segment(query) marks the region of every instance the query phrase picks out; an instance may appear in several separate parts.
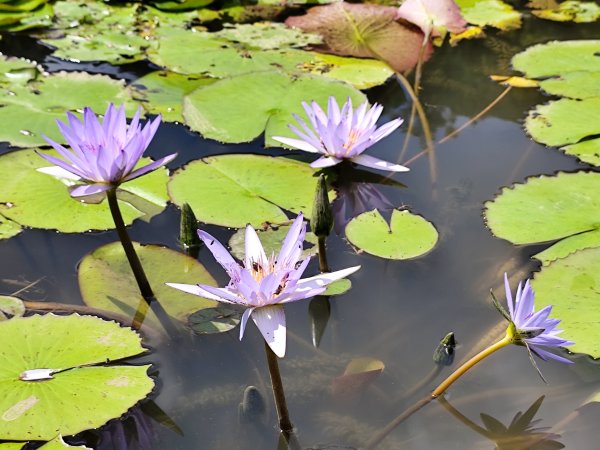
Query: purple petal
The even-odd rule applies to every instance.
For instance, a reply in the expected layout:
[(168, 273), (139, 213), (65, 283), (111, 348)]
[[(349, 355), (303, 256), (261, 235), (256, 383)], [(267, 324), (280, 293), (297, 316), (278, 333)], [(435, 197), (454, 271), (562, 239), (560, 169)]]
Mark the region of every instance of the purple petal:
[(254, 322), (259, 329), (265, 340), (274, 353), (280, 358), (284, 357), (286, 348), (286, 328), (285, 315), (283, 307), (278, 305), (261, 307), (254, 310), (251, 316)]
[(72, 172), (55, 165), (55, 166), (44, 167), (36, 169), (38, 172), (50, 175), (59, 178), (63, 178), (77, 181), (81, 181), (82, 179), (81, 177), (76, 175)]
[(162, 158), (134, 171), (127, 176), (121, 181), (125, 182), (134, 179), (157, 169), (173, 160), (178, 155), (175, 153)]
[(370, 140), (374, 143), (382, 139), (390, 134), (395, 130), (402, 125), (404, 119), (398, 118), (387, 123), (383, 125), (379, 128), (370, 136)]
[(257, 263), (261, 269), (266, 270), (269, 263), (268, 261), (261, 242), (255, 230), (251, 225), (247, 225), (245, 233), (245, 267), (250, 270), (253, 268), (253, 264)]
[(198, 230), (198, 235), (212, 254), (216, 260), (227, 272), (231, 278), (238, 277), (241, 268), (228, 251), (218, 240), (211, 235), (201, 230)]
[(236, 296), (224, 288), (218, 288), (211, 286), (174, 283), (164, 283), (171, 287), (182, 291), (188, 293), (212, 300), (232, 304), (243, 304), (240, 298)]
[(291, 265), (295, 265), (302, 251), (303, 244), (306, 228), (306, 224), (302, 213), (300, 213), (294, 221), (289, 230), (284, 240), (278, 256), (276, 266), (277, 270)]
[(251, 315), (255, 308), (249, 308), (244, 311), (244, 312), (241, 318), (240, 325), (240, 330), (239, 339), (242, 340), (245, 330), (248, 319)]
[(325, 273), (308, 278), (304, 279), (298, 281), (296, 288), (298, 290), (312, 289), (325, 287), (331, 283), (338, 280), (346, 277), (359, 270), (361, 266), (355, 266), (349, 268), (329, 273)]
[(504, 275), (505, 292), (507, 303), (509, 310), (510, 315), (514, 322), (514, 309), (512, 295), (511, 289), (506, 271)]
[(558, 355), (542, 349), (538, 346), (530, 345), (531, 351), (544, 360), (552, 359), (563, 363), (570, 364), (574, 364), (574, 362), (568, 359)]
[(404, 166), (397, 164), (390, 163), (368, 155), (361, 154), (351, 158), (351, 161), (360, 165), (377, 169), (398, 172), (403, 172), (411, 170)]
[(309, 165), (313, 168), (323, 168), (333, 166), (340, 163), (343, 160), (333, 157), (321, 157)]
[(96, 184), (88, 184), (75, 187), (70, 193), (71, 197), (77, 198), (94, 195), (107, 191), (115, 186), (105, 183), (98, 183)]

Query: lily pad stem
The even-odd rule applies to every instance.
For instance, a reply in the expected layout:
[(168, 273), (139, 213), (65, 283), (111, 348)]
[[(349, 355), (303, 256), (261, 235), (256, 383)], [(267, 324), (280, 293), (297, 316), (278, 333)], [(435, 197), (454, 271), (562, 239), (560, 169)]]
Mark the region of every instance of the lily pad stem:
[(390, 422), (370, 440), (365, 446), (366, 450), (372, 450), (392, 432), (398, 425), (428, 404), (440, 396), (459, 378), (471, 368), (491, 354), (513, 342), (514, 336), (508, 331), (504, 338), (483, 350), (474, 356), (462, 365), (442, 382), (431, 394), (419, 400), (404, 411)]
[(135, 278), (143, 298), (149, 303), (154, 299), (154, 294), (138, 257), (136, 253), (131, 240), (128, 234), (118, 205), (115, 187), (107, 191), (107, 197), (109, 206), (118, 235)]
[(278, 418), (280, 430), (286, 435), (288, 435), (293, 432), (293, 427), (289, 417), (284, 391), (279, 369), (278, 358), (265, 341), (265, 348), (272, 387)]

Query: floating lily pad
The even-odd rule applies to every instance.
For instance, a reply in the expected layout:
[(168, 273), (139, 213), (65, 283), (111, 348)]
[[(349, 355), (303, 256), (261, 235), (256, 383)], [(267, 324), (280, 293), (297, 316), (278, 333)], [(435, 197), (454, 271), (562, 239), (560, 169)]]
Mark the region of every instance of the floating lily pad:
[[(343, 2), (337, 2), (330, 5), (313, 7), (304, 16), (294, 16), (287, 19), (286, 24), (292, 27), (296, 27), (308, 32), (318, 33), (323, 37), (327, 51), (339, 55), (375, 58), (384, 61), (396, 71), (402, 72), (415, 66), (423, 43), (423, 35), (420, 31), (404, 26), (395, 20), (397, 8), (371, 4), (354, 4)], [(432, 48), (428, 46), (423, 58), (428, 59)]]
[[(556, 146), (579, 143), (583, 139), (600, 134), (600, 122), (588, 118), (600, 116), (600, 97), (593, 97), (580, 100), (562, 99), (538, 106), (529, 113), (525, 121), (525, 127), (528, 133), (537, 141), (550, 146)], [(569, 153), (574, 154), (583, 160), (594, 164), (598, 163), (599, 158), (596, 153), (597, 143), (586, 144), (582, 147), (569, 147)], [(591, 150), (588, 145), (592, 146)]]
[(600, 138), (593, 139), (590, 139), (574, 144), (560, 148), (567, 154), (572, 155), (587, 163), (600, 166)]
[[(84, 302), (89, 306), (119, 313), (133, 318), (139, 306), (145, 304), (123, 250), (119, 241), (99, 247), (84, 257), (78, 268), (78, 280)], [(185, 322), (189, 315), (201, 309), (214, 307), (215, 302), (196, 296), (192, 296), (164, 285), (166, 282), (216, 285), (215, 281), (201, 264), (195, 259), (164, 247), (134, 243), (135, 248), (156, 297), (160, 304), (170, 316)], [(158, 320), (152, 311), (149, 311), (144, 323), (159, 324)]]
[(190, 205), (199, 221), (212, 224), (238, 228), (245, 227), (248, 223), (258, 228), (264, 223), (281, 224), (289, 221), (283, 209), (296, 213), (312, 211), (312, 204), (317, 181), (314, 177), (314, 171), (308, 164), (281, 157), (276, 158), (268, 156), (229, 154), (194, 161), (174, 173), (168, 187), (171, 200), (180, 207), (185, 201)]
[(4, 217), (0, 216), (0, 239), (7, 239), (12, 237), (18, 234), (22, 231), (22, 227), (15, 222)]
[[(0, 10), (0, 29), (13, 32), (20, 31), (32, 28), (43, 27), (48, 27), (52, 25), (53, 7), (48, 4), (44, 4), (44, 5), (32, 11), (4, 10)], [(0, 9), (5, 3), (0, 3)]]
[(430, 251), (438, 241), (438, 234), (434, 226), (422, 217), (406, 211), (393, 210), (391, 224), (387, 223), (377, 209), (364, 213), (352, 219), (345, 228), (346, 236), (350, 243), (361, 250), (379, 257), (390, 259), (408, 259), (422, 255)]
[(577, 23), (586, 23), (593, 22), (600, 19), (600, 6), (594, 2), (585, 2), (568, 0), (559, 4), (554, 8), (536, 10), (532, 10), (532, 14), (543, 19), (561, 22), (566, 22), (571, 21)]
[(3, 0), (0, 4), (0, 11), (31, 11), (37, 8), (47, 2), (49, 0)]
[[(51, 440), (59, 434), (71, 435), (87, 429), (98, 428), (109, 420), (120, 416), (152, 390), (154, 383), (146, 374), (148, 366), (96, 366), (107, 362), (119, 360), (144, 352), (139, 335), (131, 330), (96, 317), (75, 315), (59, 316), (50, 314), (43, 316), (37, 315), (0, 322), (0, 340), (11, 343), (0, 348), (0, 439), (13, 440)], [(46, 376), (28, 382), (21, 378), (42, 373), (41, 368)]]
[(36, 63), (22, 58), (7, 57), (3, 55), (0, 55), (0, 86), (10, 88), (10, 85), (22, 85), (34, 79), (38, 76), (38, 71)]
[(552, 316), (561, 319), (560, 328), (565, 330), (560, 336), (576, 343), (569, 347), (570, 351), (588, 354), (595, 358), (600, 358), (600, 331), (598, 327), (600, 320), (600, 274), (598, 270), (600, 262), (600, 248), (593, 248), (579, 251), (554, 262), (535, 275), (532, 285), (536, 294), (536, 304), (539, 309), (549, 304), (553, 304)]
[(535, 45), (516, 55), (512, 59), (512, 64), (514, 69), (522, 72), (529, 78), (540, 78), (560, 75), (572, 72), (585, 71), (589, 72), (600, 71), (600, 58), (598, 54), (600, 51), (600, 40), (580, 40), (576, 41), (554, 41), (543, 44)]
[(547, 249), (533, 256), (535, 258), (539, 260), (545, 266), (558, 259), (563, 258), (579, 250), (587, 248), (600, 247), (600, 229), (595, 229), (590, 231), (579, 234), (577, 234), (564, 238)]
[(301, 32), (301, 30), (289, 28), (282, 24), (274, 22), (259, 22), (251, 24), (239, 24), (227, 26), (222, 30), (212, 34), (216, 37), (224, 38), (229, 41), (244, 44), (252, 48), (257, 48), (265, 50), (272, 50), (293, 47), (303, 47), (313, 44), (321, 44), (322, 38), (317, 34)]
[(217, 306), (200, 310), (193, 313), (188, 317), (188, 324), (195, 333), (200, 335), (205, 334), (221, 332), (226, 332), (236, 327), (240, 322), (243, 311), (244, 310), (220, 303)]
[(345, 293), (351, 289), (352, 285), (351, 280), (345, 278), (336, 281), (328, 285), (325, 291), (320, 295), (327, 296), (331, 296), (340, 295)]
[[(278, 227), (269, 227), (265, 229), (258, 229), (258, 234), (266, 254), (270, 255), (273, 253), (278, 254), (290, 227), (289, 225), (283, 225)], [(244, 259), (245, 255), (245, 229), (241, 228), (233, 234), (229, 241), (229, 245), (231, 249), (231, 254), (240, 261)], [(317, 254), (318, 250), (316, 246), (318, 239), (312, 232), (307, 232), (305, 236), (305, 242), (312, 244), (302, 252), (302, 259), (312, 256)]]
[(455, 0), (460, 9), (463, 17), (468, 23), (480, 26), (491, 26), (503, 30), (515, 29), (521, 27), (521, 14), (515, 10), (512, 6), (499, 0)]
[[(79, 446), (72, 446), (65, 443), (61, 436), (58, 436), (40, 447), (39, 446), (39, 450), (56, 450), (73, 449), (92, 450), (92, 449), (83, 445)], [(4, 450), (1, 448), (0, 446), (0, 450)]]
[(18, 298), (10, 296), (4, 295), (0, 295), (0, 321), (7, 320), (7, 315), (16, 317), (20, 317), (24, 315), (25, 311), (25, 307), (23, 301)]
[(583, 99), (591, 97), (600, 97), (600, 70), (594, 71), (570, 72), (562, 74), (559, 76), (543, 80), (539, 82), (540, 87), (546, 92), (552, 95), (562, 96), (577, 99)]
[[(83, 203), (72, 198), (64, 182), (52, 176), (36, 171), (41, 167), (47, 167), (49, 163), (33, 151), (28, 149), (8, 153), (0, 156), (0, 214), (22, 225), (36, 228), (55, 229), (64, 232), (83, 232), (89, 230), (113, 229), (114, 225), (107, 201), (97, 204)], [(121, 185), (121, 190), (118, 194), (121, 210), (126, 224), (130, 224), (134, 219), (159, 213), (165, 208), (167, 199), (166, 183), (168, 179), (167, 170), (163, 168)], [(150, 160), (143, 157), (140, 164), (147, 164)], [(50, 152), (57, 157), (58, 153)]]
[[(597, 228), (600, 223), (600, 199), (596, 194), (600, 188), (600, 174), (579, 172), (574, 174), (560, 173), (555, 176), (544, 176), (528, 179), (526, 184), (517, 184), (510, 188), (506, 188), (492, 201), (486, 203), (485, 217), (488, 226), (495, 235), (516, 244), (532, 244), (567, 238), (560, 242), (545, 255), (540, 255), (541, 260), (546, 261), (558, 256), (551, 255), (565, 255), (590, 245), (595, 245)], [(594, 235), (586, 236), (589, 232)]]
[(161, 114), (163, 121), (184, 123), (184, 119), (182, 115), (183, 103), (183, 97), (200, 87), (214, 83), (216, 79), (201, 76), (187, 75), (182, 75), (174, 72), (162, 71), (157, 72), (152, 72), (136, 80), (133, 86), (133, 90), (132, 97), (142, 102), (141, 104), (145, 111), (151, 114)]
[(273, 136), (293, 136), (287, 125), (293, 121), (292, 113), (297, 113), (304, 117), (301, 102), (313, 100), (322, 105), (326, 105), (329, 96), (334, 96), (340, 104), (350, 97), (356, 105), (366, 100), (364, 95), (349, 85), (320, 77), (312, 76), (293, 77), (274, 71), (253, 73), (221, 80), (213, 84), (198, 89), (184, 99), (184, 116), (189, 127), (201, 133), (204, 137), (230, 143), (249, 142), (264, 133), (266, 145), (281, 146), (270, 138)]
[(25, 444), (23, 443), (0, 443), (0, 450), (22, 450)]
[(117, 104), (127, 103), (128, 112), (133, 112), (136, 108), (128, 98), (123, 81), (117, 81), (103, 75), (92, 75), (74, 72), (69, 73), (59, 72), (39, 79), (35, 82), (19, 88), (14, 87), (10, 89), (12, 95), (4, 95), (0, 101), (0, 120), (3, 124), (0, 130), (0, 141), (7, 141), (14, 146), (30, 147), (47, 144), (41, 136), (45, 135), (58, 142), (65, 142), (56, 125), (56, 119), (65, 120), (65, 111), (78, 111), (84, 106), (88, 106), (97, 111), (104, 111), (110, 102)]

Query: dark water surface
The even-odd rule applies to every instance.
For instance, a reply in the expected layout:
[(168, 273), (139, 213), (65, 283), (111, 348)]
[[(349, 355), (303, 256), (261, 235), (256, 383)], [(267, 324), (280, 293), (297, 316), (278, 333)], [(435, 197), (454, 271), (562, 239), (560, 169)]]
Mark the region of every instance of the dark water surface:
[[(520, 126), (528, 109), (547, 100), (538, 90), (513, 90), (490, 114), (436, 150), (436, 180), (432, 180), (430, 162), (426, 156), (413, 162), (409, 173), (392, 176), (407, 187), (376, 186), (394, 207), (406, 206), (433, 222), (440, 233), (439, 243), (431, 253), (411, 261), (390, 261), (355, 252), (343, 238), (334, 235), (328, 240), (330, 266), (335, 269), (361, 264), (362, 269), (352, 277), (353, 287), (347, 294), (331, 298), (331, 318), (319, 348), (312, 347), (307, 301), (287, 305), (288, 347), (281, 369), (292, 419), (302, 448), (358, 448), (413, 400), (435, 387), (434, 381), (409, 398), (404, 396), (433, 369), (432, 352), (447, 331), (456, 332), (458, 363), (500, 322), (487, 293), (493, 287), (500, 298), (502, 274), (509, 271), (514, 284), (539, 268), (529, 257), (546, 246), (517, 246), (493, 237), (482, 221), (483, 202), (493, 198), (502, 187), (535, 175), (582, 169), (595, 170), (554, 149), (548, 149), (531, 141)], [(243, 342), (238, 341), (238, 331), (200, 337), (188, 333), (177, 342), (151, 341), (154, 352), (137, 360), (152, 362), (158, 375), (153, 401), (177, 423), (181, 435), (147, 417), (148, 407), (138, 408), (123, 424), (113, 420), (101, 433), (84, 433), (80, 440), (98, 448), (205, 449), (276, 449), (278, 437), (262, 339), (255, 325), (248, 326)], [(447, 398), (453, 407), (482, 427), (481, 412), (508, 425), (517, 412), (526, 410), (541, 396), (546, 396), (536, 416), (538, 427), (550, 427), (565, 448), (580, 450), (598, 449), (598, 407), (592, 403), (575, 415), (574, 410), (600, 388), (600, 369), (589, 357), (575, 356), (575, 366), (539, 362), (549, 385), (540, 381), (523, 348), (512, 346), (490, 357), (451, 388)], [(532, 44), (553, 39), (598, 38), (598, 25), (557, 24), (527, 20), (523, 29), (506, 33), (490, 32), (488, 38), (439, 49), (425, 66), (422, 97), (436, 139), (442, 138), (489, 104), (504, 89), (487, 79), (488, 74), (508, 74), (510, 57)], [(42, 277), (41, 281), (21, 295), (27, 299), (81, 303), (76, 276), (77, 261), (100, 245), (118, 240), (115, 232), (70, 235), (38, 230), (26, 230), (15, 238), (0, 242), (0, 290), (7, 295)], [(552, 444), (495, 444), (453, 416), (436, 401), (397, 428), (379, 449), (553, 449)], [(222, 153), (248, 152), (288, 155), (287, 151), (261, 149), (262, 138), (248, 145), (224, 145), (203, 139), (180, 125), (162, 124), (147, 154), (154, 157), (177, 151), (180, 155), (169, 166), (174, 169), (195, 158)], [(387, 367), (378, 379), (364, 392), (343, 398), (332, 398), (330, 385), (351, 359), (362, 355), (381, 359)], [(177, 248), (179, 212), (173, 205), (147, 223), (137, 220), (129, 230), (134, 240)], [(6, 35), (0, 43), (3, 53), (36, 58), (49, 70), (74, 70), (81, 66), (59, 62), (28, 38)], [(385, 120), (409, 115), (410, 105), (400, 85), (393, 80), (368, 92), (369, 99), (385, 104)], [(255, 422), (239, 421), (237, 409), (246, 386), (255, 385), (265, 398), (266, 412)], [(399, 130), (370, 150), (373, 155), (396, 162), (405, 137), (408, 120)], [(105, 64), (86, 68), (133, 80), (147, 69), (143, 64), (118, 69)], [(204, 248), (199, 258), (222, 285), (228, 280)], [(418, 121), (404, 161), (425, 147)], [(228, 237), (232, 231), (208, 228), (222, 238)], [(317, 273), (317, 263), (313, 260), (307, 273)], [(134, 440), (127, 446), (118, 444), (122, 439)], [(295, 157), (312, 160), (298, 151)]]

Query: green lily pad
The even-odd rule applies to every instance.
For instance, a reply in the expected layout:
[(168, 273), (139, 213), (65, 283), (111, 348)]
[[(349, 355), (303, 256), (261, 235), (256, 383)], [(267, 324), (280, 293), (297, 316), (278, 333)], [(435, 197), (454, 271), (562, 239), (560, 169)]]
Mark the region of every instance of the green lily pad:
[[(51, 440), (59, 434), (71, 435), (87, 429), (98, 428), (109, 420), (120, 416), (150, 392), (155, 384), (146, 374), (148, 366), (97, 366), (106, 362), (119, 360), (144, 352), (139, 335), (131, 330), (93, 316), (57, 316), (50, 314), (10, 319), (0, 323), (0, 340), (11, 343), (0, 348), (0, 439), (11, 440)], [(26, 375), (33, 376), (33, 381), (22, 380)], [(38, 376), (40, 371), (47, 376)]]
[(154, 114), (162, 114), (162, 121), (183, 123), (184, 119), (182, 115), (183, 105), (183, 97), (200, 87), (214, 83), (216, 79), (192, 75), (182, 75), (174, 72), (162, 71), (157, 72), (152, 72), (136, 80), (132, 87), (132, 97), (137, 100), (141, 101), (141, 105), (147, 113)]
[[(71, 449), (94, 450), (90, 448), (83, 445), (79, 446), (72, 446), (65, 443), (61, 436), (57, 436), (57, 437), (48, 442), (40, 447), (39, 446), (39, 450), (62, 450), (71, 448)], [(1, 446), (0, 450), (2, 450)]]
[[(355, 4), (343, 2), (337, 2), (329, 5), (312, 7), (306, 15), (289, 17), (285, 23), (290, 26), (299, 28), (307, 32), (318, 33), (322, 36), (328, 52), (338, 55), (375, 58), (385, 62), (396, 71), (403, 72), (415, 66), (423, 43), (423, 34), (419, 31), (405, 26), (395, 20), (397, 8), (371, 4)], [(431, 47), (427, 46), (424, 56), (426, 60), (431, 53)]]
[[(278, 227), (274, 227), (270, 226), (265, 229), (261, 229), (257, 230), (260, 239), (266, 254), (270, 255), (273, 253), (278, 254), (290, 227), (289, 225), (283, 225)], [(231, 249), (231, 254), (240, 261), (244, 259), (245, 255), (245, 229), (241, 228), (233, 234), (229, 241), (229, 245)], [(316, 246), (318, 239), (312, 232), (307, 232), (305, 236), (305, 242), (312, 244), (302, 252), (302, 259), (312, 256), (317, 254), (318, 250)]]
[[(72, 198), (69, 194), (66, 184), (61, 180), (35, 170), (50, 165), (31, 149), (10, 152), (0, 156), (0, 214), (19, 224), (35, 228), (54, 229), (64, 232), (83, 232), (89, 230), (102, 230), (115, 228), (106, 200), (98, 204), (83, 203)], [(166, 207), (167, 195), (166, 185), (168, 179), (167, 170), (163, 168), (121, 185), (118, 193), (120, 208), (126, 224), (147, 214), (152, 215), (162, 211)], [(143, 157), (140, 164), (147, 164), (150, 160)], [(54, 151), (49, 153), (58, 156)]]
[(206, 334), (222, 332), (226, 332), (234, 328), (239, 324), (243, 310), (224, 304), (220, 303), (215, 307), (202, 309), (191, 314), (188, 318), (188, 324), (194, 333), (201, 335)]
[(536, 16), (543, 19), (561, 22), (571, 21), (577, 23), (589, 23), (600, 19), (600, 6), (594, 2), (585, 2), (568, 0), (559, 4), (554, 8), (535, 10), (531, 12)]
[(17, 58), (0, 55), (0, 87), (3, 87), (13, 85), (23, 85), (36, 78), (39, 72), (36, 63), (22, 58)]
[(576, 41), (554, 41), (543, 44), (535, 45), (516, 55), (512, 59), (512, 64), (514, 69), (522, 72), (529, 78), (541, 78), (562, 75), (571, 72), (587, 71), (588, 72), (600, 71), (600, 59), (597, 55), (600, 50), (600, 40), (580, 40)]
[(22, 450), (25, 444), (23, 443), (0, 443), (0, 450)]
[(4, 0), (0, 2), (0, 11), (31, 11), (37, 8), (47, 2), (49, 0)]
[(402, 260), (420, 256), (428, 252), (437, 244), (438, 234), (434, 226), (422, 217), (406, 211), (393, 210), (390, 224), (388, 224), (377, 209), (360, 214), (350, 221), (345, 229), (346, 237), (352, 245), (368, 253), (384, 258)]
[[(579, 172), (577, 173), (560, 173), (555, 176), (544, 176), (528, 179), (525, 184), (517, 184), (510, 188), (506, 188), (492, 201), (486, 202), (484, 215), (488, 226), (495, 236), (505, 239), (515, 244), (526, 244), (539, 243), (566, 238), (561, 245), (552, 251), (561, 254), (567, 254), (595, 241), (594, 236), (584, 236), (590, 232), (596, 233), (600, 223), (600, 198), (595, 194), (600, 188), (600, 174)], [(545, 260), (553, 256), (543, 256), (539, 258)]]
[(352, 285), (351, 280), (345, 278), (336, 281), (328, 285), (325, 291), (320, 295), (327, 296), (331, 296), (340, 295), (345, 293), (351, 289)]
[(456, 4), (459, 6), (462, 16), (467, 22), (481, 27), (486, 26), (491, 26), (503, 30), (518, 29), (521, 25), (521, 14), (508, 4), (500, 0), (456, 0)]
[(543, 80), (539, 82), (539, 86), (546, 92), (552, 95), (567, 97), (575, 99), (583, 99), (591, 97), (600, 97), (600, 70), (594, 71), (569, 72), (558, 75), (559, 76)]
[(73, 72), (69, 73), (59, 72), (39, 79), (35, 82), (19, 88), (13, 86), (10, 90), (11, 95), (4, 95), (0, 101), (0, 120), (3, 124), (0, 130), (0, 141), (7, 141), (14, 146), (28, 147), (46, 145), (42, 134), (58, 142), (65, 142), (56, 125), (56, 119), (65, 121), (65, 111), (78, 111), (84, 106), (88, 106), (97, 111), (104, 111), (110, 102), (117, 104), (127, 103), (128, 112), (133, 112), (136, 108), (130, 101), (124, 88), (124, 82), (111, 79), (107, 76)]
[(296, 213), (312, 211), (312, 204), (317, 181), (314, 177), (314, 170), (307, 164), (286, 158), (252, 155), (228, 154), (194, 161), (174, 173), (168, 186), (169, 193), (172, 201), (179, 206), (186, 202), (190, 205), (199, 221), (212, 224), (238, 228), (245, 227), (248, 223), (258, 229), (265, 222), (273, 224), (281, 224), (289, 221), (283, 209)]
[(20, 317), (24, 315), (26, 309), (22, 300), (18, 298), (10, 296), (4, 295), (0, 295), (0, 321), (7, 320), (7, 314), (16, 317)]
[(600, 358), (600, 344), (598, 324), (600, 320), (600, 275), (597, 269), (600, 263), (600, 248), (593, 248), (579, 251), (554, 262), (535, 275), (532, 284), (536, 294), (536, 305), (540, 308), (549, 304), (554, 305), (552, 316), (562, 320), (560, 328), (565, 330), (560, 336), (576, 343), (569, 347), (570, 351), (588, 354), (595, 358)]
[(567, 154), (572, 155), (587, 163), (600, 166), (600, 138), (593, 139), (590, 139), (574, 144), (560, 148)]
[(322, 105), (326, 105), (329, 96), (334, 96), (340, 104), (350, 97), (356, 105), (366, 100), (363, 94), (347, 84), (315, 76), (291, 77), (276, 71), (259, 73), (253, 73), (221, 80), (213, 84), (198, 89), (185, 97), (183, 114), (190, 128), (201, 133), (204, 137), (230, 143), (249, 142), (264, 133), (266, 145), (281, 146), (270, 138), (273, 136), (293, 136), (287, 125), (293, 121), (292, 112), (305, 116), (300, 102), (313, 100)]
[[(579, 143), (583, 139), (600, 134), (600, 122), (588, 118), (600, 116), (600, 97), (593, 97), (580, 100), (562, 99), (537, 106), (534, 110), (530, 111), (525, 121), (525, 128), (534, 140), (550, 146), (556, 146)], [(596, 163), (595, 146), (590, 153), (586, 146), (591, 144), (586, 144), (583, 148), (571, 147), (569, 151), (587, 162)]]
[(8, 239), (18, 234), (22, 231), (22, 227), (15, 222), (4, 217), (0, 216), (0, 239)]
[(535, 258), (539, 260), (545, 266), (558, 259), (563, 258), (579, 250), (587, 248), (600, 247), (600, 229), (595, 229), (590, 231), (564, 238), (547, 249), (533, 256)]
[(214, 0), (156, 0), (152, 2), (155, 7), (168, 11), (179, 11), (193, 9), (198, 9), (213, 3)]
[(306, 33), (300, 30), (287, 27), (282, 24), (274, 22), (259, 22), (251, 24), (239, 24), (227, 26), (222, 30), (212, 34), (216, 37), (223, 38), (229, 41), (243, 44), (251, 48), (256, 48), (264, 50), (272, 50), (293, 47), (304, 47), (313, 44), (320, 44), (323, 40), (318, 34), (310, 33)]
[[(78, 267), (78, 280), (84, 302), (89, 306), (119, 313), (133, 318), (138, 307), (145, 304), (119, 241), (99, 247), (84, 257)], [(198, 310), (213, 307), (215, 302), (197, 296), (193, 296), (167, 286), (165, 282), (216, 285), (215, 281), (201, 264), (195, 259), (164, 247), (134, 243), (135, 248), (156, 297), (168, 314), (178, 320), (185, 321), (189, 315)], [(158, 326), (159, 321), (151, 310), (144, 322)]]
[[(44, 4), (44, 5), (32, 11), (18, 11), (0, 10), (0, 28), (4, 31), (10, 31), (15, 32), (33, 28), (44, 27), (48, 27), (52, 25), (53, 7), (48, 4)], [(2, 3), (0, 3), (1, 8)]]

